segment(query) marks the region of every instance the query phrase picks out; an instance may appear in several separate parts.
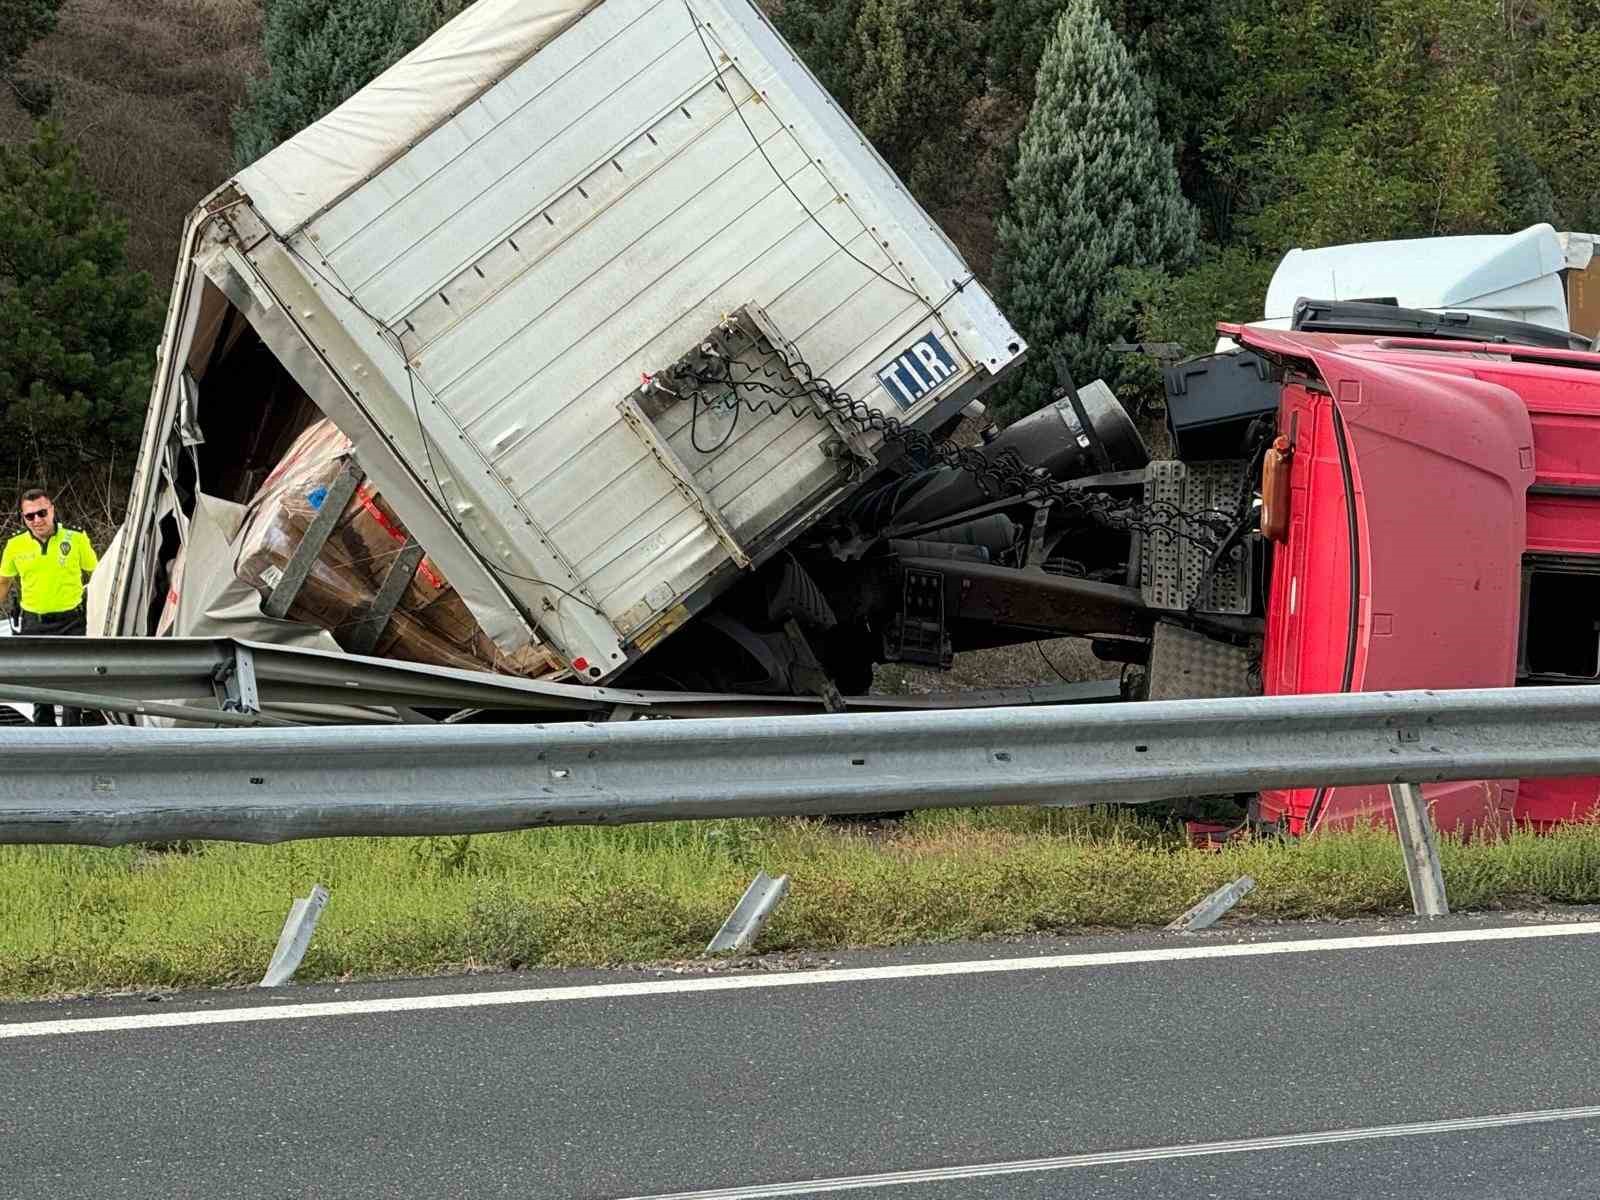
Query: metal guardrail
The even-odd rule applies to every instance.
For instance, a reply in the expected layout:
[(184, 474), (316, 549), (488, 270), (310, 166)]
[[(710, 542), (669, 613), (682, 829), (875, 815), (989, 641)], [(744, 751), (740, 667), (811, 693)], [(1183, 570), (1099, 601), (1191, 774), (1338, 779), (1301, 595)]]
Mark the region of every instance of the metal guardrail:
[(1087, 804), (1250, 791), (1274, 787), (1600, 775), (1600, 687), (1571, 687), (1182, 701), (1132, 704), (684, 721), (233, 730), (0, 730), (0, 842), (118, 844), (191, 838), (266, 842), (330, 836), (466, 834), (537, 826), (856, 812), (1031, 803)]
[(8, 638), (0, 646), (0, 699), (34, 700), (53, 692), (71, 694), (74, 703), (114, 712), (171, 716), (160, 702), (202, 704), (178, 710), (183, 719), (208, 723), (272, 725), (284, 722), (261, 712), (264, 705), (326, 707), (333, 711), (322, 720), (384, 722), (400, 720), (392, 713), (351, 713), (356, 707), (409, 709), (418, 706), (488, 707), (591, 714), (619, 703), (647, 705), (646, 695), (623, 690), (551, 683), (297, 647), (278, 646), (229, 638), (25, 638)]
[[(0, 640), (0, 701), (65, 704), (135, 717), (159, 717), (191, 724), (249, 727), (320, 724), (390, 724), (419, 720), (416, 709), (476, 709), (585, 718), (753, 716), (822, 711), (817, 697), (732, 695), (646, 691), (541, 681), (299, 647), (271, 645), (228, 638), (64, 638), (30, 637)], [(901, 711), (959, 707), (1102, 702), (1117, 699), (1117, 682), (1095, 682), (904, 697), (876, 696), (844, 698), (851, 711)]]

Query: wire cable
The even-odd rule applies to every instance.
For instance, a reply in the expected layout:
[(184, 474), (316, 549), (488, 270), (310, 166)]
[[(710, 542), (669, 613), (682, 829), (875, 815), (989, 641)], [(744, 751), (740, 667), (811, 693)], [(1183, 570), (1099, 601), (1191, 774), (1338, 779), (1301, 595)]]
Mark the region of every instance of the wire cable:
[[(987, 497), (1032, 501), (1050, 499), (1061, 516), (1086, 519), (1121, 532), (1135, 531), (1213, 549), (1234, 525), (1234, 514), (1218, 508), (1188, 513), (1168, 502), (1136, 502), (1074, 486), (1024, 462), (1013, 450), (990, 458), (977, 450), (941, 442), (837, 388), (814, 371), (791, 342), (775, 345), (763, 335), (731, 355), (709, 342), (652, 379), (655, 386), (679, 395), (688, 394), (692, 404), (704, 404), (706, 390), (729, 397), (712, 403), (739, 404), (754, 413), (820, 417), (829, 413), (859, 433), (876, 433), (929, 461), (971, 474)], [(761, 362), (753, 367), (741, 357), (753, 346)], [(689, 385), (679, 391), (669, 384)]]
[[(434, 492), (440, 514), (462, 542), (485, 568), (503, 579), (511, 579), (549, 589), (560, 597), (552, 609), (558, 626), (562, 626), (562, 643), (568, 642), (562, 620), (562, 603), (568, 600), (609, 621), (604, 610), (554, 581), (529, 574), (521, 574), (497, 563), (477, 543), (453, 514), (434, 460), (433, 442), (422, 419), (422, 405), (416, 397), (416, 375), (397, 331), (379, 319), (348, 289), (303, 255), (293, 243), (284, 241), (283, 245), (298, 262), (373, 325), (379, 339), (400, 358), (400, 370), (405, 371), (406, 384), (411, 396), (411, 410), (430, 480), (421, 480), (425, 490)], [(534, 624), (542, 623), (534, 616)]]
[[(719, 404), (714, 401), (705, 400), (697, 394), (691, 401), (690, 438), (691, 447), (701, 454), (708, 455), (716, 453), (725, 447), (732, 439), (738, 425), (741, 408), (737, 402), (730, 404)], [(713, 408), (722, 408), (733, 413), (732, 420), (715, 445), (708, 447), (700, 445), (698, 438), (698, 422), (700, 412), (704, 409), (708, 411)]]
[[(745, 116), (740, 103), (724, 88), (733, 109), (764, 160), (791, 196), (806, 214), (840, 251), (886, 283), (926, 304), (926, 299), (916, 290), (896, 281), (853, 253), (834, 235), (801, 198), (773, 161), (762, 142)], [(722, 72), (703, 31), (703, 26), (688, 0), (684, 0), (684, 7), (712, 69), (714, 79), (720, 82)], [(965, 287), (970, 278), (956, 287), (955, 293)]]
[[(425, 489), (433, 491), (441, 514), (471, 552), (489, 570), (499, 576), (547, 588), (600, 616), (609, 620), (603, 610), (574, 592), (546, 579), (517, 573), (496, 563), (473, 540), (463, 525), (454, 517), (432, 454), (433, 439), (429, 435), (422, 417), (415, 375), (398, 333), (368, 310), (355, 295), (320, 269), (287, 240), (284, 245), (293, 257), (372, 324), (380, 339), (396, 353), (407, 379), (411, 407), (431, 480), (423, 480)], [(557, 621), (560, 616), (558, 603), (556, 610)]]
[(1061, 680), (1068, 683), (1074, 682), (1051, 660), (1045, 651), (1042, 642), (1033, 643), (1040, 657)]
[[(840, 251), (882, 281), (925, 304), (930, 316), (939, 317), (942, 309), (976, 279), (975, 272), (969, 271), (965, 278), (951, 281), (952, 287), (935, 303), (930, 303), (913, 287), (908, 287), (892, 278), (848, 249), (805, 203), (776, 165), (746, 117), (741, 104), (724, 88), (732, 108), (758, 151), (773, 173), (806, 215)], [(684, 0), (685, 9), (715, 75), (720, 84), (721, 71), (703, 31), (703, 27), (688, 0)]]

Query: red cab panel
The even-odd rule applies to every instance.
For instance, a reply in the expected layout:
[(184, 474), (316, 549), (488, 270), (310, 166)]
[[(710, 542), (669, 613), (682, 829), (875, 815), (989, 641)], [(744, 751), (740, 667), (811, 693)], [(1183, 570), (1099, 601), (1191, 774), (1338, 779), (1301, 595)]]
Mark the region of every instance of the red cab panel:
[[(1245, 330), (1246, 344), (1291, 361), (1304, 375), (1289, 375), (1280, 412), (1280, 432), (1293, 441), (1288, 542), (1276, 548), (1270, 587), (1263, 684), (1268, 694), (1508, 686), (1516, 681), (1523, 554), (1529, 532), (1525, 496), (1534, 479), (1534, 437), (1527, 407), (1517, 391), (1500, 381), (1479, 378), (1461, 355), (1389, 349), (1379, 340)], [(1262, 816), (1300, 832), (1314, 809), (1319, 823), (1388, 816), (1389, 802), (1384, 788), (1276, 790), (1262, 795)], [(1512, 813), (1519, 789), (1514, 781), (1430, 785), (1426, 790), (1440, 826), (1454, 829)]]

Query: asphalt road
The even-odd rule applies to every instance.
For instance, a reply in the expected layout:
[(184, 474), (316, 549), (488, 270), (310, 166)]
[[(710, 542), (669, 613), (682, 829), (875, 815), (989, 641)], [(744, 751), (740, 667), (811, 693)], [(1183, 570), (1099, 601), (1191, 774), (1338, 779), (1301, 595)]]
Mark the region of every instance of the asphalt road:
[[(541, 973), (408, 983), (0, 1006), (0, 1197), (586, 1197), (651, 1197), (726, 1188), (732, 1198), (858, 1194), (901, 1200), (1060, 1197), (1592, 1197), (1600, 1154), (1600, 926), (1588, 912), (1562, 915), (1564, 935), (1416, 944), (1412, 925), (1049, 941), (847, 956), (804, 983), (775, 986), (780, 974)], [(1476, 937), (1504, 920), (1434, 923), (1425, 929)], [(1246, 953), (1187, 958), (1192, 950), (1243, 943)], [(1314, 948), (1282, 953), (1284, 939), (1317, 939)], [(1101, 957), (995, 962), (1036, 955)]]

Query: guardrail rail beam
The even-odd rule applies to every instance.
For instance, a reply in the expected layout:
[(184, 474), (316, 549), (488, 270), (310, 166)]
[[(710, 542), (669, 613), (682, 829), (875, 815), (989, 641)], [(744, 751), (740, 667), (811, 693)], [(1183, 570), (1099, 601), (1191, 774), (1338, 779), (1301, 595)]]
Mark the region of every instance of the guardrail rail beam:
[(274, 842), (297, 838), (367, 835), (456, 835), (541, 826), (896, 811), (943, 807), (1130, 802), (1286, 787), (1600, 775), (1600, 687), (1565, 687), (1190, 700), (1129, 704), (706, 720), (212, 730), (62, 729), (49, 736), (0, 729), (0, 842), (121, 844), (198, 838)]

